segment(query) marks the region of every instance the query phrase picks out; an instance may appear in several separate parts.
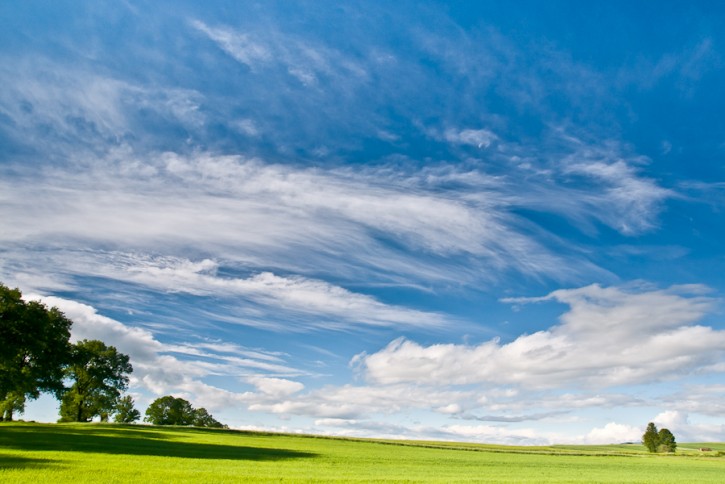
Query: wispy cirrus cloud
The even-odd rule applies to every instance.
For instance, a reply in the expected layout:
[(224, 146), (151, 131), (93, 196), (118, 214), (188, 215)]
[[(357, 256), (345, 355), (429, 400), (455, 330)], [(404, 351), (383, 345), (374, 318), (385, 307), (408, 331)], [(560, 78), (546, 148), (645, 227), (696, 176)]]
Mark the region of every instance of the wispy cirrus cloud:
[(348, 89), (351, 83), (358, 84), (366, 82), (369, 76), (363, 64), (326, 45), (314, 42), (301, 36), (270, 30), (263, 32), (245, 32), (223, 26), (212, 27), (199, 20), (191, 20), (190, 25), (213, 41), (226, 53), (234, 59), (250, 68), (254, 73), (264, 69), (273, 69), (281, 65), (289, 76), (295, 79), (305, 87), (317, 87), (321, 77), (326, 79), (325, 86), (332, 81), (340, 82), (341, 88)]
[[(172, 253), (186, 247), (196, 247), (199, 252), (215, 254), (218, 258), (256, 267), (279, 267), (288, 272), (348, 274), (358, 272), (395, 281), (422, 282), (482, 277), (482, 268), (496, 268), (485, 277), (495, 277), (499, 271), (514, 270), (536, 275), (570, 271), (556, 255), (519, 227), (520, 220), (510, 212), (494, 183), (481, 173), (470, 179), (480, 180), (461, 193), (440, 191), (435, 180), (445, 183), (449, 178), (444, 171), (420, 175), (385, 168), (359, 170), (344, 169), (320, 170), (268, 164), (235, 156), (161, 154), (149, 160), (137, 160), (132, 153), (121, 151), (110, 155), (100, 170), (89, 164), (81, 171), (56, 168), (40, 178), (36, 175), (1, 182), (7, 201), (0, 209), (7, 220), (14, 220), (2, 237), (8, 247), (21, 242), (53, 240), (56, 248), (65, 244), (128, 248), (154, 253), (160, 245)], [(31, 193), (42, 187), (49, 203), (31, 204)], [(417, 250), (429, 257), (425, 264), (419, 264), (408, 250)], [(403, 245), (406, 251), (396, 250), (386, 240)], [(470, 191), (476, 190), (476, 198), (468, 198)]]
[[(258, 400), (268, 399), (269, 395), (282, 396), (301, 390), (305, 385), (289, 379), (312, 375), (307, 371), (289, 366), (278, 353), (241, 347), (233, 343), (195, 341), (184, 344), (162, 343), (150, 330), (130, 326), (98, 313), (92, 306), (68, 299), (51, 296), (45, 297), (27, 294), (26, 299), (37, 299), (50, 306), (58, 307), (72, 321), (71, 340), (98, 339), (114, 345), (119, 351), (129, 355), (134, 370), (130, 377), (131, 390), (135, 392), (145, 391), (144, 403), (153, 400), (147, 395), (158, 396), (165, 394), (184, 395), (213, 409), (229, 408)], [(221, 376), (234, 380), (225, 388), (205, 383), (206, 378)], [(237, 391), (234, 386), (245, 382), (257, 388), (260, 393)]]
[(133, 80), (100, 73), (86, 65), (70, 67), (62, 63), (41, 57), (30, 61), (26, 59), (1, 63), (0, 76), (5, 87), (0, 95), (0, 112), (4, 115), (0, 123), (0, 129), (6, 133), (19, 145), (44, 154), (51, 161), (60, 162), (86, 155), (100, 156), (131, 141), (140, 145), (150, 141), (152, 145), (159, 140), (149, 141), (154, 137), (137, 128), (151, 120), (158, 126), (173, 126), (187, 131), (202, 130), (207, 120), (206, 115), (201, 108), (204, 96), (197, 91), (176, 86), (166, 87), (144, 84)]
[(320, 280), (313, 280), (298, 276), (282, 277), (269, 272), (258, 273), (247, 278), (224, 278), (217, 275), (218, 264), (208, 259), (197, 263), (186, 260), (168, 259), (144, 261), (126, 268), (128, 280), (157, 290), (223, 297), (241, 297), (269, 307), (269, 312), (282, 311), (309, 315), (309, 325), (313, 328), (317, 326), (328, 329), (353, 327), (359, 325), (435, 328), (442, 326), (447, 319), (439, 314), (383, 304), (370, 296), (352, 292)]

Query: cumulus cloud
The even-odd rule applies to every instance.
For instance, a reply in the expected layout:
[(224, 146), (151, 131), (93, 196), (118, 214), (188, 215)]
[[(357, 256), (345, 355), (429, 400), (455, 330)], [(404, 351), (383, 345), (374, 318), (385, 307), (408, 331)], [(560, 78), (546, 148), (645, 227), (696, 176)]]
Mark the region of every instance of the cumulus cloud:
[(304, 389), (304, 385), (302, 383), (285, 379), (266, 377), (261, 377), (257, 376), (249, 379), (248, 381), (254, 385), (261, 392), (276, 398), (282, 398), (298, 392)]
[[(652, 382), (696, 372), (722, 359), (725, 345), (725, 332), (693, 324), (707, 313), (714, 301), (702, 295), (703, 287), (675, 287), (665, 290), (626, 290), (622, 288), (591, 285), (582, 288), (556, 291), (542, 299), (552, 299), (569, 305), (570, 309), (560, 319), (560, 324), (547, 330), (521, 336), (506, 345), (494, 340), (475, 346), (440, 344), (425, 347), (401, 337), (377, 353), (357, 355), (356, 360), (368, 380), (377, 383), (415, 382), (433, 384), (464, 384), (488, 382), (498, 384), (516, 384), (531, 388), (541, 388), (574, 385), (590, 387), (604, 387)], [(535, 302), (543, 298), (529, 299), (507, 299), (513, 303)]]
[(590, 444), (612, 444), (628, 442), (640, 442), (643, 431), (641, 428), (628, 425), (611, 422), (602, 427), (594, 428), (583, 438), (583, 443)]
[(690, 415), (686, 412), (675, 410), (665, 410), (654, 417), (652, 420), (659, 428), (668, 428), (675, 436), (677, 442), (720, 442), (725, 440), (725, 426), (718, 420), (713, 421), (708, 419), (704, 421), (696, 423), (691, 421)]

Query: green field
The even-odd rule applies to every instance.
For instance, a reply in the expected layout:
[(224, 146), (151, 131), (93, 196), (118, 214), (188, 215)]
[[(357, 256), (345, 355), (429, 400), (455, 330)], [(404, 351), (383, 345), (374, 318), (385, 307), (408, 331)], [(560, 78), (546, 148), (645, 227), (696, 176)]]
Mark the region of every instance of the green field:
[[(322, 481), (359, 482), (393, 481), (404, 482), (436, 481), (441, 482), (563, 482), (720, 483), (725, 482), (725, 444), (681, 444), (677, 455), (649, 455), (638, 445), (519, 447), (440, 442), (384, 441), (165, 427), (82, 424), (50, 424), (4, 423), (0, 425), (0, 483), (124, 482), (318, 482)], [(714, 452), (700, 453), (697, 448), (711, 447)]]

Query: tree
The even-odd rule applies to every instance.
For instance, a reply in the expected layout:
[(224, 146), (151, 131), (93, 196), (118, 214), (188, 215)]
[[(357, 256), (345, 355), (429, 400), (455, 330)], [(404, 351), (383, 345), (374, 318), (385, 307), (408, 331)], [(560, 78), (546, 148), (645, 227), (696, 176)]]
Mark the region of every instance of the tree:
[(192, 425), (197, 427), (220, 428), (224, 428), (227, 427), (212, 417), (204, 407), (194, 410), (194, 419)]
[(677, 444), (676, 444), (674, 435), (672, 433), (669, 429), (664, 428), (658, 431), (658, 446), (657, 448), (658, 452), (673, 453), (676, 451)]
[(71, 363), (66, 370), (66, 376), (74, 383), (62, 396), (60, 409), (61, 421), (87, 422), (96, 416), (108, 415), (116, 408), (122, 391), (127, 389), (129, 379), (127, 374), (134, 371), (127, 355), (118, 352), (115, 347), (109, 346), (98, 340), (84, 340), (73, 345), (71, 353)]
[(140, 419), (141, 416), (139, 411), (134, 406), (133, 398), (129, 395), (127, 395), (119, 399), (115, 409), (114, 421), (118, 423), (132, 423)]
[(23, 412), (26, 401), (38, 398), (41, 392), (49, 391), (60, 397), (63, 390), (63, 368), (68, 363), (70, 355), (69, 336), (72, 323), (61, 311), (54, 307), (49, 309), (43, 304), (37, 301), (23, 301), (21, 292), (17, 289), (11, 289), (0, 283), (0, 406), (2, 410), (0, 420), (12, 420), (13, 412)]
[(182, 398), (178, 398), (171, 396), (165, 396), (157, 399), (147, 408), (145, 420), (146, 421), (155, 425), (173, 425), (224, 428), (225, 426), (213, 418), (205, 408), (194, 409), (190, 402)]
[(654, 423), (650, 422), (647, 427), (645, 432), (642, 437), (642, 444), (651, 452), (658, 452), (675, 453), (677, 445), (675, 441), (675, 437), (669, 429), (664, 428), (658, 431)]
[(26, 399), (25, 394), (14, 392), (9, 392), (0, 404), (0, 420), (12, 421), (13, 415), (15, 413), (23, 413), (25, 408)]
[(645, 432), (642, 437), (642, 444), (647, 448), (649, 452), (657, 452), (659, 443), (659, 436), (657, 428), (654, 423), (650, 422), (647, 427)]
[(171, 396), (165, 396), (156, 399), (147, 409), (145, 420), (146, 421), (155, 425), (180, 425), (185, 426), (192, 425), (194, 420), (194, 410), (190, 402), (182, 398), (178, 398)]

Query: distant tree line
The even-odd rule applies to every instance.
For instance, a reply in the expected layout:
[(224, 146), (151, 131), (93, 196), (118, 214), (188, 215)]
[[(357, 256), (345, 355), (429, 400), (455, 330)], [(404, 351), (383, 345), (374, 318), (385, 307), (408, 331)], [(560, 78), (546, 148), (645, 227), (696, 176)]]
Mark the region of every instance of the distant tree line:
[[(15, 413), (24, 413), (26, 402), (36, 399), (44, 392), (53, 394), (60, 402), (60, 422), (88, 422), (97, 417), (106, 422), (112, 414), (118, 423), (133, 423), (141, 418), (131, 396), (122, 394), (128, 388), (129, 376), (133, 369), (128, 356), (99, 340), (86, 340), (70, 343), (71, 320), (55, 307), (49, 308), (37, 301), (24, 301), (19, 289), (11, 289), (0, 283), (0, 421), (12, 421)], [(203, 408), (195, 409), (185, 400), (168, 396), (155, 400), (146, 413), (148, 422), (161, 425), (192, 425), (206, 427), (224, 427)]]
[(675, 453), (677, 446), (674, 436), (670, 430), (666, 428), (661, 429), (659, 431), (654, 423), (650, 422), (647, 427), (645, 432), (642, 437), (642, 444), (647, 448), (649, 452), (670, 453)]

